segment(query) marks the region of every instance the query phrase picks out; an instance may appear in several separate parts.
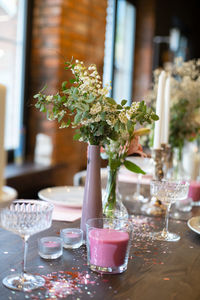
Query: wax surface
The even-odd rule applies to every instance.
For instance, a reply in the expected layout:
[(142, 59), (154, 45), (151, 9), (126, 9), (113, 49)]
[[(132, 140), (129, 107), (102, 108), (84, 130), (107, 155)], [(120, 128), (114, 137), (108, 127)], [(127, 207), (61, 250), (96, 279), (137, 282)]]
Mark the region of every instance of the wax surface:
[(50, 248), (60, 247), (60, 243), (53, 241), (46, 241), (45, 243), (44, 241), (44, 246)]
[(129, 239), (129, 235), (127, 232), (123, 232), (118, 230), (110, 229), (94, 229), (90, 230), (89, 234), (90, 250), (90, 263), (102, 267), (117, 267), (123, 264), (125, 259)]
[(80, 235), (78, 233), (68, 232), (65, 234), (65, 237), (73, 239), (76, 239), (80, 237)]
[(194, 202), (195, 201), (200, 201), (200, 182), (194, 181), (193, 180), (190, 184), (188, 196), (192, 198)]

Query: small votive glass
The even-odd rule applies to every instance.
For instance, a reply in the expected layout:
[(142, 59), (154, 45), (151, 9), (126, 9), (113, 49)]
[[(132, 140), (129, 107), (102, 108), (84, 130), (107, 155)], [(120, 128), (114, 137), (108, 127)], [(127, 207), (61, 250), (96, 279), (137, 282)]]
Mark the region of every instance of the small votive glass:
[(124, 219), (106, 218), (97, 218), (93, 219), (89, 219), (86, 224), (87, 246), (87, 257), (88, 265), (92, 271), (95, 271), (100, 273), (111, 274), (122, 273), (127, 269), (128, 263), (129, 252), (131, 244), (132, 238), (132, 225), (129, 221)]
[(59, 257), (63, 254), (63, 243), (61, 238), (59, 237), (54, 237), (48, 236), (50, 237), (44, 237), (40, 239), (38, 239), (38, 252), (41, 257), (45, 259), (55, 259)]
[(65, 228), (60, 231), (60, 235), (63, 241), (63, 247), (67, 249), (75, 249), (80, 247), (83, 243), (83, 231), (81, 229), (77, 228)]

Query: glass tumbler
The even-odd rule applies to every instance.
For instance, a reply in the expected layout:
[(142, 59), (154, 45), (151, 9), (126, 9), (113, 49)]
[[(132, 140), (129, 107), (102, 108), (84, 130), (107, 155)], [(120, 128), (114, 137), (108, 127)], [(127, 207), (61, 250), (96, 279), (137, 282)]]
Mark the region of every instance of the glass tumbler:
[(113, 219), (105, 218), (95, 218), (93, 219), (89, 219), (86, 224), (87, 246), (87, 253), (88, 265), (90, 269), (97, 272), (110, 274), (121, 273), (127, 269), (129, 253), (130, 248), (132, 239), (132, 224), (128, 220), (112, 218)]

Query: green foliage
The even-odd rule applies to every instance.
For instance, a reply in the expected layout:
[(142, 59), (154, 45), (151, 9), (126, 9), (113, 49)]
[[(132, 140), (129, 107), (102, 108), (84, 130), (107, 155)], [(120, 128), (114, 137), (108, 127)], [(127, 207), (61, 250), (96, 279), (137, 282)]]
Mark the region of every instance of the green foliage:
[[(200, 128), (199, 123), (189, 121), (194, 113), (194, 112), (189, 109), (190, 104), (188, 100), (186, 99), (180, 99), (181, 100), (177, 103), (172, 106), (171, 110), (170, 129), (170, 134), (169, 141), (172, 147), (173, 148), (177, 148), (182, 149), (185, 140), (187, 140), (191, 141), (196, 138), (197, 138)], [(195, 107), (195, 109), (199, 109), (200, 105), (199, 100), (197, 100)]]
[[(90, 65), (87, 69), (82, 62), (70, 60), (72, 61), (65, 63), (65, 69), (73, 74), (73, 78), (67, 81), (64, 81), (61, 86), (61, 91), (53, 95), (46, 95), (45, 92), (46, 86), (38, 93), (33, 98), (37, 100), (35, 107), (45, 114), (49, 120), (55, 120), (60, 124), (60, 128), (66, 128), (70, 126), (77, 129), (74, 139), (92, 144), (93, 145), (108, 145), (112, 143), (119, 143), (123, 146), (127, 141), (129, 144), (133, 136), (134, 128), (137, 121), (141, 124), (153, 122), (157, 117), (150, 108), (147, 107), (144, 101), (138, 103), (134, 102), (131, 106), (127, 106), (127, 100), (123, 99), (119, 105), (113, 98), (105, 96), (108, 94), (108, 87), (102, 87), (102, 82), (95, 65)], [(118, 164), (122, 163), (124, 158), (120, 161), (118, 156)], [(121, 137), (125, 135), (125, 140)]]

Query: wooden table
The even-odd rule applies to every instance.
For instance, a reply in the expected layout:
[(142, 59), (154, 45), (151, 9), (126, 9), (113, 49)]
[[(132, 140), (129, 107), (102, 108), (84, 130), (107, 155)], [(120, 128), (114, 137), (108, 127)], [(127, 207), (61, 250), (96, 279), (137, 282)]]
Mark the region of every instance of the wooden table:
[[(67, 277), (74, 284), (69, 295), (63, 299), (83, 299), (108, 300), (112, 299), (119, 300), (191, 300), (200, 300), (200, 236), (191, 231), (187, 226), (186, 221), (170, 220), (170, 230), (181, 234), (181, 238), (179, 242), (163, 242), (153, 241), (150, 237), (150, 232), (158, 230), (162, 228), (163, 219), (159, 218), (153, 218), (142, 216), (132, 216), (134, 227), (133, 239), (129, 262), (127, 271), (121, 274), (115, 275), (100, 275), (89, 270), (87, 266), (86, 253), (85, 245), (75, 250), (64, 250), (64, 254), (61, 258), (54, 260), (45, 260), (39, 257), (37, 250), (37, 238), (44, 236), (52, 236), (59, 235), (60, 228), (71, 227), (78, 227), (79, 223), (54, 222), (51, 228), (47, 231), (42, 232), (30, 238), (29, 244), (27, 269), (31, 273), (38, 273), (45, 276), (51, 276), (53, 282), (58, 284), (59, 277), (63, 277), (63, 281), (65, 285)], [(22, 255), (23, 257), (22, 242), (20, 237), (0, 228), (0, 282), (5, 276), (21, 269)], [(23, 293), (9, 290), (0, 283), (0, 298), (1, 300), (28, 299), (60, 299), (49, 296), (49, 287), (33, 291), (29, 293)]]

